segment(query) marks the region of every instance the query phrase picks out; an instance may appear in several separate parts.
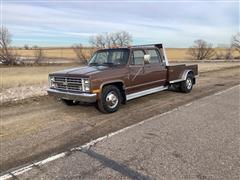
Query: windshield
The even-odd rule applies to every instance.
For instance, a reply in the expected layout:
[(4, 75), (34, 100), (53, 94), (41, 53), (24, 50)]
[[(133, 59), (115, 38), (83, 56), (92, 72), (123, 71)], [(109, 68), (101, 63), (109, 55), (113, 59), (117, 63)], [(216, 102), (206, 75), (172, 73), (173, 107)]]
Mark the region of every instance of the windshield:
[(89, 65), (99, 66), (104, 65), (123, 65), (127, 64), (129, 51), (124, 49), (118, 49), (114, 50), (101, 50), (96, 52), (93, 56), (89, 62)]

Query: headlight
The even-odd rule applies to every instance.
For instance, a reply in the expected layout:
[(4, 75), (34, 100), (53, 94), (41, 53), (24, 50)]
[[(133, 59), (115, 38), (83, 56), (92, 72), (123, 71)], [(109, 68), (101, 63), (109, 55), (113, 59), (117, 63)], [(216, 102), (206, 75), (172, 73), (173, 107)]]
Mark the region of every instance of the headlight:
[(89, 84), (90, 83), (89, 79), (84, 79), (84, 84)]
[(83, 91), (89, 92), (90, 90), (90, 80), (88, 79), (82, 79)]
[(49, 76), (49, 87), (55, 88), (56, 85), (54, 81), (54, 77), (53, 76)]

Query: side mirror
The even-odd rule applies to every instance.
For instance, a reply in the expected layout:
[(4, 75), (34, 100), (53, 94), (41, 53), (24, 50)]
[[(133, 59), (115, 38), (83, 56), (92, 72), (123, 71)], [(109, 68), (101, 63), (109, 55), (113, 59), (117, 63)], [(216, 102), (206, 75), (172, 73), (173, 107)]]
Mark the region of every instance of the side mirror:
[(145, 54), (147, 55), (144, 55), (144, 64), (150, 64), (150, 60), (151, 56), (149, 54)]

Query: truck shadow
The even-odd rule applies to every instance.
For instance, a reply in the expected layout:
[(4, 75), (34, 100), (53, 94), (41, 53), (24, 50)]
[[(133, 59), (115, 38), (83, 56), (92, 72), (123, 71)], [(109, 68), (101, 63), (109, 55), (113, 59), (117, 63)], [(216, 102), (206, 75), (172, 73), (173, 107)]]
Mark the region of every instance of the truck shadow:
[(105, 156), (94, 151), (90, 149), (83, 149), (80, 151), (86, 154), (90, 157), (98, 161), (105, 167), (107, 167), (120, 173), (124, 176), (125, 176), (131, 179), (144, 180), (150, 180), (151, 178), (140, 173), (134, 170), (129, 168), (127, 165), (120, 163), (117, 162), (113, 160), (108, 158)]

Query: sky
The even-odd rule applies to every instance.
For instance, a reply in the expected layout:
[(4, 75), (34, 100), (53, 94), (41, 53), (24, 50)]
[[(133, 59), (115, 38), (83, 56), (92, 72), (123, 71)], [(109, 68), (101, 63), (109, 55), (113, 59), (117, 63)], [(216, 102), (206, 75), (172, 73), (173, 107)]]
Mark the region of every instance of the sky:
[(12, 35), (12, 42), (14, 46), (34, 45), (43, 46), (70, 46), (74, 44), (80, 43), (84, 45), (89, 45), (89, 37), (101, 33), (121, 31), (123, 30), (129, 32), (133, 38), (133, 44), (143, 44), (162, 43), (167, 47), (174, 47), (181, 48), (191, 46), (196, 39), (203, 39), (217, 46), (230, 44), (231, 36), (239, 32), (239, 8), (239, 0), (220, 1), (208, 0), (172, 0), (168, 1), (164, 0), (114, 0), (57, 0), (1, 0), (1, 24), (9, 29)]

